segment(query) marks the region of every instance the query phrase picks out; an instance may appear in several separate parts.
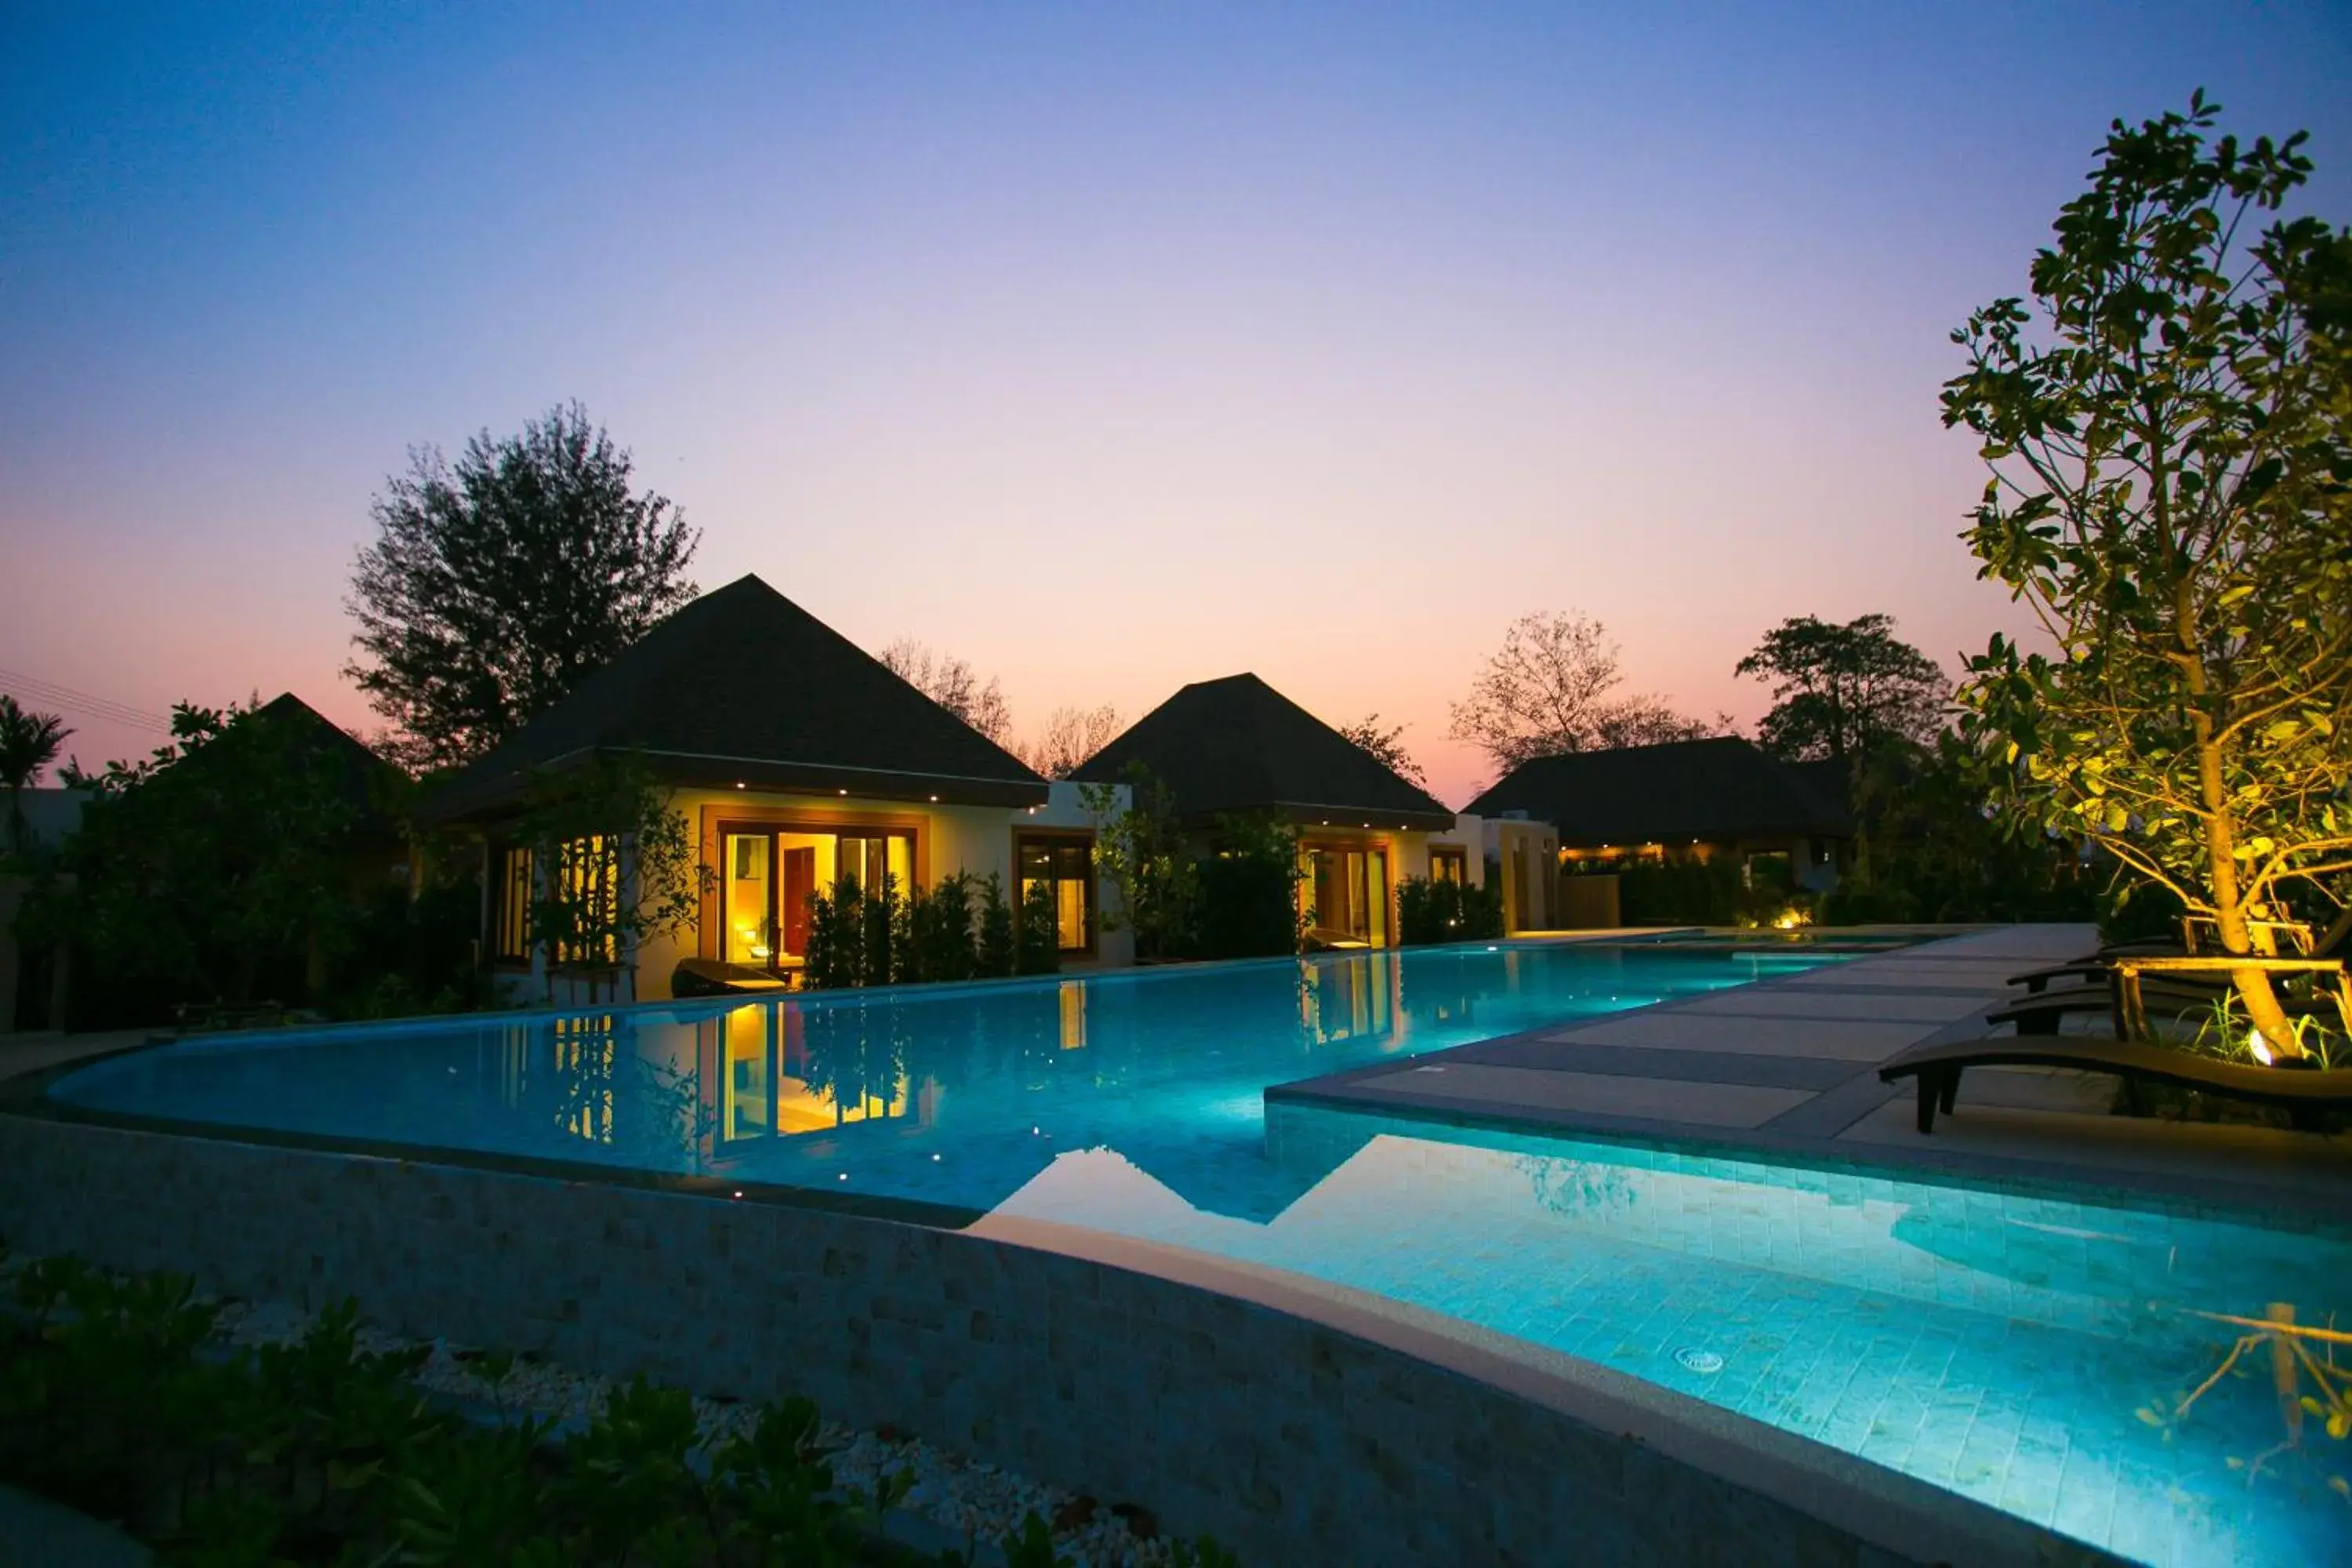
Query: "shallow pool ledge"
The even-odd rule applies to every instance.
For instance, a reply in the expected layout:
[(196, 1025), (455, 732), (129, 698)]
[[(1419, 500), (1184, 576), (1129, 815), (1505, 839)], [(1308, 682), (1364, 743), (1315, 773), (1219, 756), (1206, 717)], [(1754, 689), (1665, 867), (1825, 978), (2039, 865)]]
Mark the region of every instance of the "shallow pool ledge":
[(615, 1184), (7, 1114), (0, 1115), (0, 1235), (21, 1255), (70, 1250), (114, 1268), (183, 1270), (209, 1290), (317, 1306), (348, 1294), (394, 1331), (514, 1348), (611, 1375), (646, 1374), (751, 1400), (797, 1391), (859, 1426), (891, 1422), (959, 1451), (1115, 1500), (1150, 1505), (1170, 1530), (1216, 1534), (1251, 1564), (1822, 1563), (1867, 1568), (1932, 1563), (2111, 1563), (2118, 1560), (2002, 1513), (1633, 1379), (1379, 1299), (1174, 1248), (1034, 1221), (991, 1219), (964, 1233), (787, 1203), (726, 1201)]

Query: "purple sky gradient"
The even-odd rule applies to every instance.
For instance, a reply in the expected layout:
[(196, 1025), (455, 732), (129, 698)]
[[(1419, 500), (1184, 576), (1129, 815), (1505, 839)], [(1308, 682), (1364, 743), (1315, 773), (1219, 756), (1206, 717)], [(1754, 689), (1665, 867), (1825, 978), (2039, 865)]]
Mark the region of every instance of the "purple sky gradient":
[[(1113, 701), (1132, 719), (1185, 681), (1252, 669), (1333, 722), (1382, 712), (1457, 805), (1486, 769), (1445, 737), (1446, 710), (1517, 614), (1581, 608), (1621, 638), (1631, 685), (1752, 722), (1766, 694), (1731, 667), (1780, 617), (1884, 611), (1947, 666), (2020, 615), (1974, 577), (1957, 531), (1982, 481), (1969, 442), (1939, 428), (1935, 393), (1958, 363), (1946, 333), (2023, 273), (2112, 117), (2157, 114), (2203, 84), (2242, 133), (2314, 132), (2311, 208), (2340, 222), (2352, 207), (2352, 15), (2339, 5), (1685, 8), (1663, 20), (1634, 7), (650, 7), (636, 16), (501, 5), (384, 8), (9, 7), (0, 30), (0, 668), (145, 710), (289, 689), (363, 731), (375, 721), (345, 682), (344, 584), (374, 494), (413, 442), (458, 446), (579, 396), (706, 532), (695, 575), (707, 587), (753, 571), (866, 647), (913, 635), (1000, 677), (1025, 731), (1058, 704)], [(144, 748), (141, 731), (68, 710), (83, 762)], [(785, 681), (791, 671), (713, 669), (712, 679)]]

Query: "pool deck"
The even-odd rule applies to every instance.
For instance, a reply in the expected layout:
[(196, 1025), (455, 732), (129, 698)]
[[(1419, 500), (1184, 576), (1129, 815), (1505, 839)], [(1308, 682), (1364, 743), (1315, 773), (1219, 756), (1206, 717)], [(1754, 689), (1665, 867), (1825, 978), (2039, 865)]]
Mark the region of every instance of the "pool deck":
[(1915, 1131), (1913, 1089), (1879, 1081), (1878, 1066), (1918, 1043), (1966, 1040), (1986, 1032), (1982, 1016), (2017, 996), (2007, 978), (2028, 969), (2073, 960), (2097, 946), (2092, 926), (2000, 926), (1612, 1016), (1540, 1029), (1269, 1089), (1268, 1100), (1552, 1131), (1711, 1145), (1720, 1150), (1887, 1164), (1965, 1176), (2080, 1182), (2244, 1205), (2281, 1204), (2325, 1215), (2352, 1212), (2352, 1139), (2253, 1126), (2110, 1116), (2111, 1078), (2048, 1069), (1975, 1068), (1965, 1079), (1956, 1110), (1927, 1137)]

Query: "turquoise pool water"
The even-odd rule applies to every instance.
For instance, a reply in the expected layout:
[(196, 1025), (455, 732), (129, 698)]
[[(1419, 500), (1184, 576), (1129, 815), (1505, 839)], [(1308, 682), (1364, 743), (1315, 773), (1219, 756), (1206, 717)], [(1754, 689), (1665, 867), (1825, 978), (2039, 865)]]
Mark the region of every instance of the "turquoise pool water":
[[(2326, 1327), (2352, 1293), (2352, 1244), (2221, 1219), (2177, 1216), (2090, 1194), (2074, 1202), (1376, 1118), (1262, 1101), (1268, 1084), (1814, 967), (1824, 954), (1728, 955), (1507, 944), (985, 986), (188, 1042), (92, 1066), (51, 1090), (89, 1108), (424, 1147), (450, 1147), (787, 1184), (1059, 1220), (1198, 1248), (1370, 1290), (1634, 1373), (2158, 1564), (2352, 1561), (2352, 1497), (2332, 1489), (2352, 1458), (2307, 1413), (2294, 1447), (2267, 1337), (2188, 1411), (2176, 1410), (2246, 1331), (2218, 1320), (2285, 1312), (2298, 1327)], [(2303, 1342), (2325, 1367), (2330, 1342)]]

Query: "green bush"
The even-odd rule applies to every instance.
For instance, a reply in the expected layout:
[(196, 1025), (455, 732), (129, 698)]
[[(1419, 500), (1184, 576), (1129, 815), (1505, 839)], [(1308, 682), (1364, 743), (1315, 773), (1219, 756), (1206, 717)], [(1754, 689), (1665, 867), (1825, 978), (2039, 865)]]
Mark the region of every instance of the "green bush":
[(1626, 863), (1614, 868), (1619, 878), (1621, 919), (1626, 925), (1729, 925), (1737, 922), (1743, 889), (1738, 867), (1727, 857), (1706, 861), (1693, 858)]
[(1060, 962), (1058, 920), (1054, 883), (1042, 879), (1030, 883), (1023, 898), (1014, 946), (1014, 971), (1023, 975), (1045, 974), (1058, 972)]
[(1402, 945), (1421, 945), (1474, 940), (1495, 940), (1504, 933), (1503, 907), (1498, 876), (1483, 886), (1407, 877), (1398, 887), (1398, 938)]
[(1014, 917), (1005, 899), (1002, 877), (992, 872), (982, 884), (977, 942), (977, 973), (985, 977), (1013, 975), (1018, 965), (1018, 951)]
[(1259, 816), (1228, 815), (1219, 818), (1213, 854), (1198, 862), (1196, 874), (1199, 906), (1193, 945), (1195, 955), (1208, 960), (1295, 954), (1300, 950), (1301, 931), (1297, 889), (1301, 875), (1297, 831), (1286, 823)]

